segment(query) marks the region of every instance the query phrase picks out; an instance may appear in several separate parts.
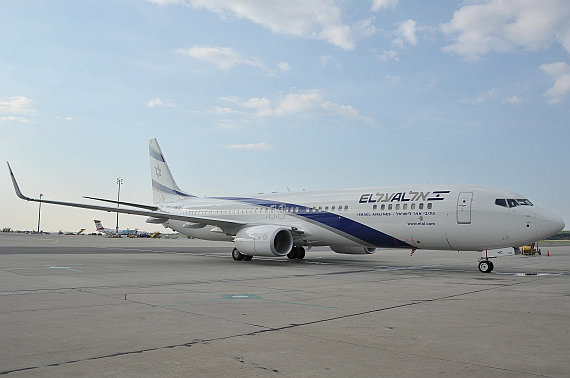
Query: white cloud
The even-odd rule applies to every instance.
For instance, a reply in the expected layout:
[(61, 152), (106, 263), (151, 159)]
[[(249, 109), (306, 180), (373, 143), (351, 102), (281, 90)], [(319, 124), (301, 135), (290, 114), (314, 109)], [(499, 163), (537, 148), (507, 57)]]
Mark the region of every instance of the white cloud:
[(69, 116), (56, 116), (56, 119), (60, 120), (71, 121), (73, 120), (73, 118)]
[(272, 146), (264, 142), (259, 142), (261, 143), (249, 144), (241, 144), (229, 145), (228, 148), (233, 149), (239, 149), (260, 150), (268, 150), (272, 148)]
[(372, 36), (376, 33), (376, 29), (374, 25), (372, 24), (372, 20), (371, 18), (367, 18), (358, 22), (354, 27), (356, 31), (363, 35), (368, 37)]
[(564, 62), (557, 62), (549, 64), (544, 64), (540, 66), (541, 70), (543, 71), (554, 79), (554, 85), (543, 94), (547, 98), (547, 102), (551, 104), (556, 104), (562, 101), (564, 97), (570, 92), (570, 66)]
[(546, 48), (556, 40), (570, 53), (570, 2), (566, 0), (544, 0), (538, 1), (522, 0), (489, 0), (465, 6), (455, 12), (451, 21), (441, 26), (442, 31), (454, 39), (454, 43), (445, 47), (443, 51), (452, 52), (470, 59), (476, 59), (482, 55), (492, 52), (508, 52), (520, 49), (534, 52)]
[(323, 55), (322, 57), (321, 55), (320, 61), (322, 66), (326, 66), (328, 63), (332, 58), (332, 56), (328, 55)]
[(397, 84), (401, 82), (401, 77), (398, 75), (386, 75), (385, 77), (388, 82), (395, 84)]
[(290, 65), (285, 62), (279, 62), (278, 65), (278, 69), (282, 71), (289, 71), (291, 69)]
[(181, 48), (174, 50), (178, 53), (189, 56), (196, 59), (207, 61), (216, 65), (221, 69), (228, 69), (240, 65), (246, 65), (263, 69), (267, 69), (265, 65), (260, 59), (253, 57), (248, 57), (228, 47), (202, 46), (195, 46), (190, 48), (184, 49)]
[(417, 45), (416, 28), (416, 22), (410, 18), (409, 20), (402, 22), (394, 32), (396, 36), (393, 42), (394, 45), (401, 47), (403, 47), (406, 42), (412, 45)]
[(310, 1), (298, 0), (274, 0), (270, 1), (260, 0), (234, 0), (230, 1), (222, 0), (149, 0), (150, 2), (161, 5), (184, 5), (209, 11), (218, 15), (223, 18), (230, 16), (246, 19), (266, 27), (276, 33), (325, 41), (349, 51), (355, 47), (350, 27), (344, 24), (341, 19), (341, 10), (333, 0), (314, 0)]
[(382, 62), (385, 62), (389, 60), (399, 61), (399, 59), (397, 51), (393, 50), (383, 50), (381, 54), (377, 55), (377, 59)]
[(28, 97), (22, 96), (15, 96), (5, 99), (0, 99), (0, 114), (27, 114), (35, 112), (35, 109), (32, 108), (32, 101)]
[(493, 99), (497, 96), (497, 89), (493, 88), (480, 94), (477, 97), (473, 98), (469, 98), (461, 100), (461, 102), (466, 104), (475, 105), (492, 100)]
[(25, 117), (19, 116), (0, 116), (0, 122), (13, 122), (28, 123), (31, 121)]
[(150, 100), (149, 99), (147, 106), (151, 108), (157, 106), (163, 106), (163, 103), (161, 99), (159, 98), (155, 98)]
[(242, 104), (244, 106), (248, 108), (254, 109), (257, 111), (257, 115), (262, 116), (264, 116), (273, 115), (273, 111), (271, 107), (270, 101), (266, 98), (251, 98), (246, 102)]
[(342, 105), (326, 100), (324, 94), (317, 90), (310, 90), (287, 94), (276, 106), (272, 106), (270, 101), (266, 98), (252, 98), (241, 105), (256, 111), (255, 115), (260, 116), (278, 116), (301, 115), (311, 116), (312, 115), (325, 115), (340, 116), (344, 118), (360, 120), (372, 124), (374, 123), (371, 118), (361, 115), (357, 109), (349, 105)]
[(187, 1), (185, 0), (148, 0), (149, 2), (160, 5), (183, 5), (187, 3)]
[(4, 99), (0, 99), (0, 122), (15, 122), (26, 123), (31, 121), (25, 116), (37, 112), (32, 106), (32, 100), (25, 96), (14, 96)]
[(237, 113), (239, 112), (231, 108), (227, 107), (222, 107), (216, 106), (215, 109), (216, 109), (216, 113), (221, 114), (230, 114)]
[(512, 95), (514, 96), (507, 97), (503, 99), (503, 102), (513, 104), (518, 104), (522, 102), (523, 98), (517, 95)]
[(395, 9), (398, 4), (399, 0), (374, 0), (371, 9), (372, 12), (376, 12), (381, 10), (384, 9), (390, 8)]

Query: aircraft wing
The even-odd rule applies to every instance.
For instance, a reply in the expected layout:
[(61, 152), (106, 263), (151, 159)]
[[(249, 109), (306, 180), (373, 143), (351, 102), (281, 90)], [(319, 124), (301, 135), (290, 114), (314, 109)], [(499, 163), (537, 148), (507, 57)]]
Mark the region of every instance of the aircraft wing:
[(244, 222), (208, 217), (201, 217), (170, 213), (157, 210), (156, 211), (141, 209), (133, 209), (77, 203), (69, 202), (38, 199), (27, 197), (21, 192), (9, 163), (7, 162), (14, 188), (17, 196), (23, 200), (65, 206), (110, 212), (146, 216), (156, 219), (166, 220), (170, 219), (203, 224), (218, 226), (227, 233), (235, 235), (239, 229), (249, 224)]

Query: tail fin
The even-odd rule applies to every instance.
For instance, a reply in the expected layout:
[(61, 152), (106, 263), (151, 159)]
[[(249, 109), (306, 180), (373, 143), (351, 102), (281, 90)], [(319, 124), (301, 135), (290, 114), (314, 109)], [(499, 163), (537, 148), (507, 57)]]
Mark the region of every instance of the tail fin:
[(102, 224), (100, 220), (94, 220), (96, 227), (97, 231), (101, 231), (100, 232), (104, 231), (104, 226), (103, 228)]
[(168, 166), (165, 160), (159, 145), (156, 139), (151, 139), (149, 142), (150, 163), (154, 203), (167, 202), (172, 202), (195, 196), (191, 195), (180, 190), (176, 183)]

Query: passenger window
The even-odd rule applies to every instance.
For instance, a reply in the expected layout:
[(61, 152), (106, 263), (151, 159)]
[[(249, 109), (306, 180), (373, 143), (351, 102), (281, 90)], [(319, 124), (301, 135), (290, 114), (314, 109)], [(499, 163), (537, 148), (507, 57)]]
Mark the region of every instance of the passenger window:
[(514, 207), (518, 206), (518, 204), (516, 200), (514, 199), (507, 199), (507, 204), (508, 202), (509, 207)]
[(422, 203), (419, 204), (419, 209), (422, 210), (424, 206), (424, 204)]
[(348, 205), (345, 205), (344, 209), (345, 211), (348, 210)]
[(377, 210), (377, 205), (373, 205), (373, 210)]
[(335, 210), (335, 206), (332, 206), (331, 210), (334, 211)]
[(392, 204), (389, 204), (388, 206), (388, 210), (392, 210)]
[(507, 203), (506, 199), (496, 199), (495, 202), (496, 205), (504, 207), (508, 207), (507, 204)]
[(396, 205), (395, 209), (398, 210), (400, 209), (400, 204), (396, 204)]
[(338, 209), (338, 211), (342, 211), (342, 206), (339, 206)]
[(415, 203), (411, 204), (411, 209), (414, 210), (415, 208)]
[(383, 203), (381, 206), (381, 210), (385, 210), (385, 206)]
[(407, 204), (404, 204), (403, 206), (403, 210), (406, 210), (407, 208)]
[(432, 203), (428, 203), (427, 205), (427, 209), (432, 209)]

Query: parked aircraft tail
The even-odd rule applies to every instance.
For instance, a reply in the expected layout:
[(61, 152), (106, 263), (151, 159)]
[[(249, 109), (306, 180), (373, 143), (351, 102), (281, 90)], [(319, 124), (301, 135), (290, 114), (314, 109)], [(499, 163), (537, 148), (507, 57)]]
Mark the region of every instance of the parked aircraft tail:
[(165, 160), (157, 140), (154, 138), (149, 141), (150, 163), (154, 203), (167, 202), (171, 202), (194, 196), (184, 192), (178, 187)]
[(94, 220), (96, 227), (97, 231), (102, 232), (104, 232), (105, 231), (103, 226), (100, 220)]

